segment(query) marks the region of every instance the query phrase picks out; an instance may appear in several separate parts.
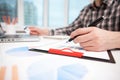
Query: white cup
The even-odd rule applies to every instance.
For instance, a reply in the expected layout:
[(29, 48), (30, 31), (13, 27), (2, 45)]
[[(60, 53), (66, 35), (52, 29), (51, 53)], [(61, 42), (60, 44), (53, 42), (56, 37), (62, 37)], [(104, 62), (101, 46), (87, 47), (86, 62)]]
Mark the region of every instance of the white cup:
[(16, 32), (15, 25), (9, 24), (11, 25), (6, 25), (6, 33), (7, 35), (11, 35), (16, 34)]

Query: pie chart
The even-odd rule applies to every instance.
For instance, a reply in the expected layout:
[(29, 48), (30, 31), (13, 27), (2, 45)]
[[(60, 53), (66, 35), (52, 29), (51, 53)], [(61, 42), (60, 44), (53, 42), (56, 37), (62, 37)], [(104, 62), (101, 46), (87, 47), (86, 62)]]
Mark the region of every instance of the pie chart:
[(29, 51), (29, 48), (27, 47), (16, 47), (18, 48), (13, 48), (6, 51), (6, 54), (13, 56), (24, 57), (35, 56), (37, 56), (42, 55), (37, 52)]

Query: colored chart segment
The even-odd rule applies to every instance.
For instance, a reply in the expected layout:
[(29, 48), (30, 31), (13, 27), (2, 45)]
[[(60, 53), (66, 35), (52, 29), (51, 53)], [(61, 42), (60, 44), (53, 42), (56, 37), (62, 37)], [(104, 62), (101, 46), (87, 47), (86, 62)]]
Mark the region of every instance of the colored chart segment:
[(18, 48), (13, 48), (6, 51), (6, 55), (7, 54), (12, 56), (23, 57), (35, 56), (42, 55), (36, 52), (32, 52), (28, 50), (28, 47), (16, 47)]
[(44, 62), (46, 61), (40, 62), (42, 61), (38, 62), (31, 64), (31, 65), (28, 69), (29, 80), (82, 80), (83, 77), (87, 74), (87, 70), (85, 66), (81, 65), (80, 63), (65, 65), (65, 64), (58, 67), (57, 64), (61, 62), (56, 63), (55, 61), (48, 61)]

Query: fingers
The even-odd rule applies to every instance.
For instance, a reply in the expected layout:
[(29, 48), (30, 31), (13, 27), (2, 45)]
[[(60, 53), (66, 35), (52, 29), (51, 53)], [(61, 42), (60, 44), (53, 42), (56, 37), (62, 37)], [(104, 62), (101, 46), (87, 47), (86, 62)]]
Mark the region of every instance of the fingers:
[(82, 49), (89, 51), (94, 51), (98, 52), (106, 50), (107, 49), (101, 48), (100, 48), (93, 46), (87, 46), (89, 47), (85, 47)]
[(18, 18), (13, 18), (11, 22), (11, 20), (10, 16), (2, 16), (2, 19), (6, 24), (10, 25), (11, 24), (15, 25), (18, 21)]
[(34, 31), (30, 31), (30, 35), (40, 35), (38, 32)]
[(6, 17), (8, 16), (2, 16), (3, 21), (7, 24), (10, 24), (11, 23), (10, 16)]
[(86, 34), (79, 36), (76, 38), (74, 40), (75, 43), (82, 43), (87, 42), (93, 39), (94, 37), (93, 38), (92, 33), (87, 33), (89, 34)]
[(99, 41), (100, 40), (91, 40), (89, 41), (80, 43), (80, 45), (84, 50), (93, 51), (102, 51), (104, 47), (103, 46), (100, 41), (99, 43)]
[(81, 42), (80, 45), (81, 46), (85, 48), (85, 47), (94, 46), (95, 43), (92, 41), (87, 41), (85, 42)]
[(88, 33), (92, 31), (93, 29), (93, 27), (88, 27), (90, 28), (81, 28), (76, 30), (71, 33), (70, 37), (73, 38), (74, 36), (87, 34)]
[(13, 18), (12, 21), (13, 26), (14, 25), (18, 22), (18, 18)]
[(6, 16), (2, 16), (2, 20), (7, 24), (8, 24), (7, 17)]
[(72, 32), (70, 36), (73, 37), (77, 35), (81, 35), (76, 38), (74, 40), (75, 43), (80, 43), (89, 41), (94, 38), (93, 35), (92, 30), (93, 32), (93, 28), (91, 27), (92, 28), (88, 28), (78, 29), (73, 32)]
[(71, 37), (73, 37), (79, 34), (81, 36), (76, 37), (73, 41), (76, 43), (79, 43), (82, 48), (86, 50), (93, 51), (101, 51), (106, 49), (103, 44), (105, 44), (105, 40), (104, 42), (105, 37), (104, 39), (103, 36), (104, 38), (103, 33), (105, 33), (105, 31), (98, 28), (91, 27), (89, 28), (78, 29), (71, 33)]
[(30, 33), (32, 35), (40, 35), (40, 33), (39, 28), (35, 27), (29, 27)]
[(32, 35), (37, 35), (42, 36), (47, 35), (48, 37), (49, 33), (49, 29), (45, 29), (44, 27), (44, 29), (36, 27), (29, 27), (30, 33)]
[(93, 46), (87, 46), (89, 47), (85, 47), (82, 49), (89, 51), (97, 51), (98, 53), (99, 49), (98, 51), (97, 48)]
[(39, 29), (36, 27), (28, 27), (31, 31), (35, 31)]
[(7, 19), (8, 20), (8, 24), (12, 23), (11, 22), (11, 19), (9, 15)]

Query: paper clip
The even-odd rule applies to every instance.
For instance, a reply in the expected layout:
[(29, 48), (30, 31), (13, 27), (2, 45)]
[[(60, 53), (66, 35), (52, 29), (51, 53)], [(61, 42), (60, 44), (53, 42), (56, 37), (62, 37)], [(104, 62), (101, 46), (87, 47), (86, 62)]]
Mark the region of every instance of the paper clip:
[(81, 58), (83, 55), (83, 53), (81, 52), (74, 51), (69, 48), (60, 49), (56, 49), (50, 48), (48, 52), (52, 54), (55, 54), (68, 56)]

